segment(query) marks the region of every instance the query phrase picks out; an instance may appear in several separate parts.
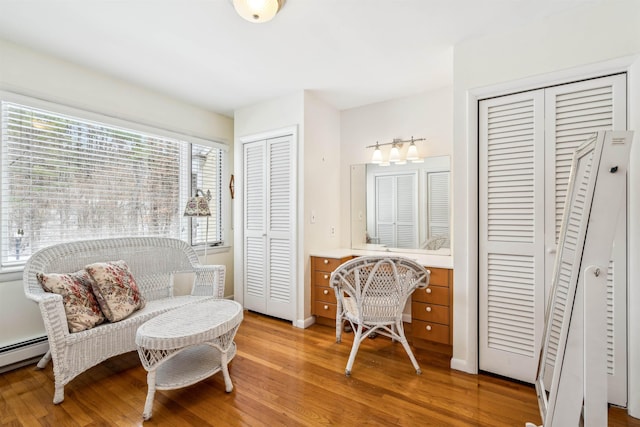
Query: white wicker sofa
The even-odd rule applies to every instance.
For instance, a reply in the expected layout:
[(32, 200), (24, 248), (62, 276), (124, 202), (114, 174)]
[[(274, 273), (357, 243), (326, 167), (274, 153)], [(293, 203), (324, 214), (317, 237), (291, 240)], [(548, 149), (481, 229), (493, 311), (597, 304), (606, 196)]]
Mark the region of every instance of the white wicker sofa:
[[(79, 241), (55, 245), (38, 251), (26, 262), (23, 281), (25, 296), (39, 304), (50, 347), (49, 351), (36, 366), (43, 369), (52, 358), (55, 383), (54, 404), (64, 401), (64, 386), (82, 372), (113, 356), (136, 350), (135, 339), (136, 331), (141, 324), (159, 314), (200, 299), (213, 297), (222, 298), (224, 293), (225, 265), (200, 265), (195, 252), (189, 244), (176, 238), (136, 237)], [(87, 264), (106, 261), (125, 260), (146, 302), (144, 308), (115, 323), (105, 322), (91, 329), (70, 333), (61, 295), (45, 292), (36, 278), (36, 273), (71, 273), (83, 269)], [(191, 295), (174, 296), (173, 278), (175, 273), (195, 273)]]

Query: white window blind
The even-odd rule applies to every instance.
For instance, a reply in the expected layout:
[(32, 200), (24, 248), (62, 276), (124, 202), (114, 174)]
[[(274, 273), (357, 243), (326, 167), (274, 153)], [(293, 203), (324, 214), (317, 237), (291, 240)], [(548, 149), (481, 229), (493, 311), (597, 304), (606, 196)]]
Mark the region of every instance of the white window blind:
[(188, 235), (189, 218), (183, 217), (184, 205), (194, 183), (205, 192), (208, 188), (212, 195), (208, 243), (220, 242), (222, 150), (162, 136), (149, 134), (15, 103), (3, 101), (1, 114), (2, 168), (0, 219), (1, 266), (3, 270), (21, 266), (32, 253), (45, 246), (78, 239), (126, 236), (165, 236), (186, 239), (197, 245), (204, 237), (204, 232)]
[(193, 195), (197, 190), (201, 190), (209, 200), (209, 204), (211, 215), (210, 217), (191, 217), (191, 241), (193, 245), (217, 245), (222, 243), (222, 226), (221, 222), (222, 214), (222, 205), (218, 197), (222, 194), (222, 171), (223, 153), (220, 149), (198, 144), (192, 144), (191, 157), (191, 194)]

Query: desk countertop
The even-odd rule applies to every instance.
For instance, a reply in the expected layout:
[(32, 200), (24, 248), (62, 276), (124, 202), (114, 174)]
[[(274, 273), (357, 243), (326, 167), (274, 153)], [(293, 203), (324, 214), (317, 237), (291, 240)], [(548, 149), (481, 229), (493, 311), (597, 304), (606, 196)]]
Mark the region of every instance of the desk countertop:
[(312, 256), (332, 258), (341, 258), (351, 256), (383, 255), (386, 254), (406, 257), (414, 260), (427, 267), (443, 268), (452, 269), (453, 267), (453, 258), (449, 255), (444, 255), (435, 251), (430, 251), (433, 253), (419, 253), (395, 251), (381, 251), (341, 248), (334, 249), (311, 251), (310, 255)]

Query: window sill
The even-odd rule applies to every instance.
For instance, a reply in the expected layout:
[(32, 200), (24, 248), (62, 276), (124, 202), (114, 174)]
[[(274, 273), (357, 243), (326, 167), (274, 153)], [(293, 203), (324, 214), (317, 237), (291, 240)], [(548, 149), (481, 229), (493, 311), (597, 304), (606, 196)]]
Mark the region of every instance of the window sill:
[[(207, 256), (210, 255), (229, 252), (232, 248), (232, 246), (228, 245), (222, 245), (220, 246), (213, 246), (206, 249)], [(204, 256), (205, 252), (205, 248), (202, 246), (193, 248), (198, 256)]]

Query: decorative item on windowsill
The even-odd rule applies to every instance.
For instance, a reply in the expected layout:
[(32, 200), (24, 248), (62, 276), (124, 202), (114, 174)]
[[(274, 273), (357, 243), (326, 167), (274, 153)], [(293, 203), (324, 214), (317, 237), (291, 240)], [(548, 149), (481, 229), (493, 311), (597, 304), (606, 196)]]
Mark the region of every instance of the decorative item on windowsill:
[[(381, 166), (387, 166), (393, 163), (401, 165), (402, 164), (406, 164), (408, 160), (413, 163), (423, 163), (424, 159), (420, 157), (415, 142), (423, 141), (427, 140), (424, 138), (413, 139), (413, 135), (409, 140), (403, 140), (399, 138), (396, 138), (391, 142), (381, 144), (378, 142), (374, 145), (367, 146), (366, 148), (375, 148), (372, 156), (371, 163), (380, 165)], [(391, 145), (388, 161), (384, 161), (383, 155), (380, 147)], [(403, 159), (400, 150), (405, 142), (409, 144), (405, 157)]]
[[(197, 189), (194, 197), (190, 197), (187, 202), (184, 213), (184, 216), (191, 217), (207, 217), (205, 239), (205, 252), (204, 257), (206, 261), (208, 242), (208, 232), (209, 218), (211, 214), (209, 206), (209, 202), (211, 199), (211, 194), (208, 190), (206, 196), (201, 189)], [(201, 196), (197, 196), (199, 192)]]

